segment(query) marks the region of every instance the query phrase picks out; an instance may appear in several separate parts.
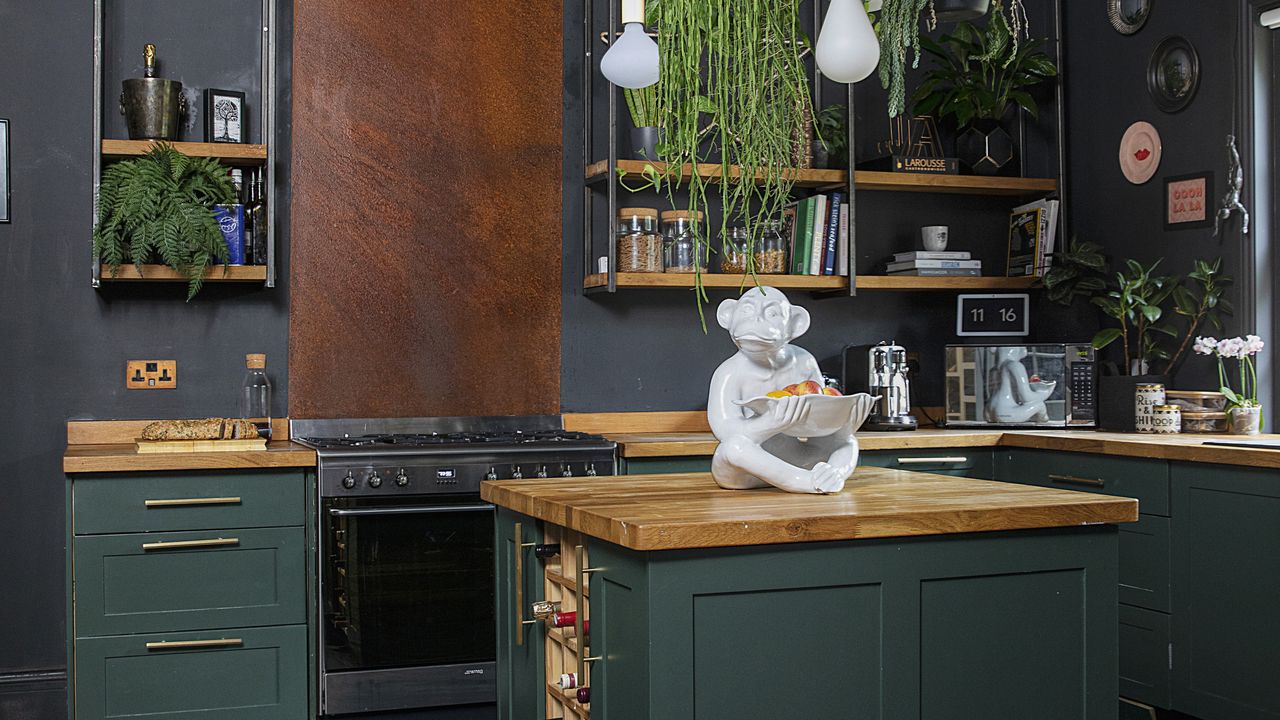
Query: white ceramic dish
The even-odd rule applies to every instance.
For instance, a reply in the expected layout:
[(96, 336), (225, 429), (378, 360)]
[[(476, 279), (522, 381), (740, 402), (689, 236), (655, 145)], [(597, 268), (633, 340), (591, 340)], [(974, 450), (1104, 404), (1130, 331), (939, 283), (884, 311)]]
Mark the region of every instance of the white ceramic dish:
[(1144, 184), (1153, 177), (1160, 165), (1162, 154), (1162, 146), (1159, 133), (1149, 122), (1140, 121), (1132, 124), (1126, 131), (1120, 143), (1119, 154), (1119, 163), (1125, 178), (1134, 184)]
[[(865, 393), (858, 393), (853, 395), (835, 396), (814, 394), (798, 396), (802, 404), (809, 411), (803, 421), (784, 431), (786, 435), (799, 438), (822, 437), (837, 432), (852, 418), (854, 430), (861, 426), (871, 412), (879, 398)], [(734, 402), (739, 405), (748, 408), (760, 416), (772, 412), (772, 405), (786, 398), (771, 398), (764, 395)]]

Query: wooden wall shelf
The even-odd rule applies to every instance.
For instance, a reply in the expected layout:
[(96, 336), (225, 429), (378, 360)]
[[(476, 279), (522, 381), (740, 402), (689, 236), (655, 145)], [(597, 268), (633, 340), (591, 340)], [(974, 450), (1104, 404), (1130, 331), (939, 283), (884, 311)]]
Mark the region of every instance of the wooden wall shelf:
[[(855, 183), (857, 190), (1012, 196), (1034, 195), (1057, 192), (1057, 181), (1050, 178), (1024, 178), (882, 172), (878, 171), (856, 171)], [(837, 187), (846, 182), (846, 171), (825, 169), (789, 170), (795, 178), (795, 186), (803, 188)], [(661, 170), (666, 164), (635, 160), (619, 160), (617, 167), (628, 175), (640, 175), (646, 166), (651, 164)], [(597, 161), (586, 168), (586, 182), (591, 183), (603, 182), (608, 176), (608, 161)], [(696, 168), (697, 175), (705, 180), (718, 182), (721, 174), (721, 164), (699, 164)], [(687, 180), (694, 170), (686, 164), (681, 174), (681, 181)], [(738, 167), (731, 170), (733, 177), (739, 177)]]
[[(858, 275), (856, 285), (858, 290), (883, 291), (984, 291), (1029, 290), (1036, 284), (1038, 278), (1016, 278), (992, 276), (982, 277), (934, 277)], [(694, 288), (694, 277), (690, 274), (642, 273), (618, 273), (616, 287), (620, 289), (647, 289)], [(816, 291), (842, 290), (848, 287), (847, 278), (835, 276), (759, 275), (761, 283), (781, 289), (794, 289)], [(743, 286), (743, 276), (731, 274), (702, 274), (703, 287), (734, 289)], [(591, 274), (584, 279), (584, 289), (607, 288), (607, 276), (603, 274)], [(745, 286), (750, 286), (751, 282), (748, 278)]]
[[(172, 146), (181, 153), (195, 157), (213, 157), (228, 165), (243, 166), (262, 166), (267, 160), (267, 145), (231, 143), (172, 142)], [(103, 160), (117, 160), (144, 155), (151, 150), (156, 141), (148, 140), (136, 140), (105, 139), (100, 142)]]
[[(142, 275), (133, 264), (121, 265), (117, 274), (113, 278), (111, 266), (104, 264), (100, 266), (101, 282), (187, 282), (189, 278), (165, 265), (143, 265)], [(204, 282), (265, 282), (267, 278), (267, 267), (260, 265), (254, 266), (226, 266), (224, 274), (224, 266), (214, 266), (207, 269), (204, 276)]]

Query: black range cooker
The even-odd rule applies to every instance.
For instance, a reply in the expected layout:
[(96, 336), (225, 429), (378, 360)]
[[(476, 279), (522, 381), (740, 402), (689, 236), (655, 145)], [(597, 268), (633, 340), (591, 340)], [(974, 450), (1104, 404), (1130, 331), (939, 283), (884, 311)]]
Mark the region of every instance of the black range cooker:
[(615, 475), (616, 445), (602, 437), (563, 430), (559, 416), (518, 417), (291, 420), (291, 438), (317, 450), (318, 523), (317, 560), (319, 707), (323, 716), (403, 710), (396, 717), (495, 717), (494, 507), (479, 498), (481, 480)]

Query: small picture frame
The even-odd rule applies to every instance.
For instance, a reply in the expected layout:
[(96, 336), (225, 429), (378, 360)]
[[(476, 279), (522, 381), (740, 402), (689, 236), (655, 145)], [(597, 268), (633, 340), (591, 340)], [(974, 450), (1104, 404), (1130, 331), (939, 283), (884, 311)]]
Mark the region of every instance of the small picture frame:
[(1164, 230), (1176, 230), (1212, 227), (1214, 213), (1213, 176), (1212, 172), (1200, 172), (1185, 175), (1173, 176), (1164, 178), (1165, 192), (1164, 208), (1165, 212)]
[(246, 120), (245, 93), (241, 91), (206, 89), (204, 93), (204, 121), (206, 142), (217, 143), (246, 143)]
[(10, 160), (9, 119), (0, 118), (0, 223), (11, 223), (10, 200)]

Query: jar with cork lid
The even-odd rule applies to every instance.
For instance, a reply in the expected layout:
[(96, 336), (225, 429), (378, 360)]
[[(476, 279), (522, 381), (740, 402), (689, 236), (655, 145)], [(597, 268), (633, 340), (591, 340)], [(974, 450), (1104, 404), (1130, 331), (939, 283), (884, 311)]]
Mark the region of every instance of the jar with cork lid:
[(616, 255), (618, 272), (651, 273), (663, 272), (663, 241), (659, 229), (659, 214), (656, 209), (646, 208), (622, 208), (618, 210), (617, 240)]
[(705, 236), (700, 228), (703, 218), (702, 211), (672, 210), (661, 213), (665, 252), (664, 257), (665, 273), (683, 273), (706, 272), (708, 265), (708, 249)]
[(239, 418), (253, 421), (258, 428), (259, 435), (269, 440), (271, 436), (271, 385), (265, 369), (266, 354), (246, 354), (246, 370), (239, 399)]

